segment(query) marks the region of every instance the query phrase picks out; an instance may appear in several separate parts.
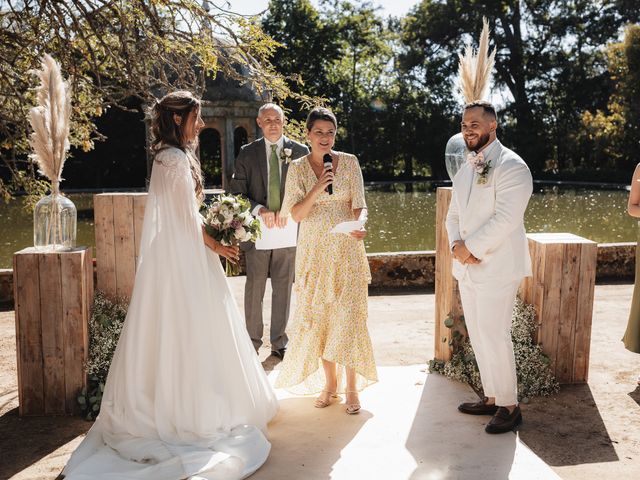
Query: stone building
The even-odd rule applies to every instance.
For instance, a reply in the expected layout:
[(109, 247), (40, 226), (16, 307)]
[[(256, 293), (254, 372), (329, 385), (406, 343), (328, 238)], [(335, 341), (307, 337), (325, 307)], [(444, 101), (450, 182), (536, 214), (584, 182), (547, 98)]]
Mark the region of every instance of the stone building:
[[(237, 81), (218, 74), (216, 78), (208, 80), (206, 89), (202, 97), (201, 115), (205, 125), (199, 135), (199, 154), (204, 178), (205, 188), (218, 187), (227, 188), (234, 169), (234, 163), (241, 147), (262, 135), (256, 121), (258, 110), (263, 104), (271, 101), (271, 96), (269, 92), (260, 93), (249, 83), (241, 84)], [(147, 171), (149, 179), (151, 171), (151, 159), (148, 158)], [(237, 67), (242, 73), (243, 67)]]
[(209, 81), (203, 97), (202, 108), (202, 116), (205, 126), (200, 134), (200, 155), (206, 186), (219, 185), (226, 189), (230, 178), (233, 172), (234, 162), (242, 145), (251, 142), (262, 135), (256, 121), (258, 110), (264, 103), (271, 101), (271, 95), (267, 92), (261, 94), (249, 84), (240, 85), (237, 81), (219, 75), (214, 79)]

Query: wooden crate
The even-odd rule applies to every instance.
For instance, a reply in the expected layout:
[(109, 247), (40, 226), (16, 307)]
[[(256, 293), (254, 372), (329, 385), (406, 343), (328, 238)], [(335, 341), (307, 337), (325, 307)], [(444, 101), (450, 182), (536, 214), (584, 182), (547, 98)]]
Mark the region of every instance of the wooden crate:
[(443, 324), (445, 320), (450, 314), (456, 317), (463, 315), (457, 280), (452, 276), (452, 256), (445, 224), (447, 214), (452, 195), (452, 187), (438, 187), (437, 192), (436, 219), (436, 248), (435, 271), (435, 324), (434, 345), (435, 359), (442, 361), (448, 361), (452, 355), (452, 350), (450, 346), (451, 336), (451, 330)]
[(132, 293), (139, 252), (147, 193), (107, 193), (94, 195), (94, 207), (96, 251), (97, 288), (113, 299), (117, 297), (129, 299)]
[(87, 382), (84, 367), (88, 353), (88, 323), (93, 297), (93, 268), (91, 248), (78, 248), (71, 252), (49, 253), (38, 252), (33, 248), (28, 248), (14, 254), (13, 263), (19, 402), (19, 415), (54, 415), (73, 414), (78, 412), (77, 395)]
[(569, 233), (535, 233), (528, 236), (534, 276), (523, 280), (522, 291), (523, 300), (535, 307), (538, 323), (535, 339), (546, 355), (550, 356), (552, 369), (559, 383), (584, 383), (588, 381), (590, 340), (597, 254), (597, 243)]

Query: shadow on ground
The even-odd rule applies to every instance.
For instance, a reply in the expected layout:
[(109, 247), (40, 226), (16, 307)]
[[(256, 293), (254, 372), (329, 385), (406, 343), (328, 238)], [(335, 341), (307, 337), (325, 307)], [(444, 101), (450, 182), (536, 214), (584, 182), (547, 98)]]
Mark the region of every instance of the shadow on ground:
[(463, 385), (436, 374), (430, 374), (426, 378), (419, 405), (405, 446), (416, 460), (417, 466), (410, 479), (421, 480), (427, 478), (476, 478), (507, 479), (513, 467), (518, 438), (514, 434), (498, 435), (489, 435), (484, 432), (484, 426), (490, 417), (464, 415), (457, 412), (457, 404), (466, 401), (475, 401), (477, 397), (472, 390)]
[(0, 450), (2, 458), (0, 465), (0, 478), (9, 478), (30, 466), (88, 430), (92, 424), (79, 417), (19, 417), (17, 408), (8, 411), (0, 417)]
[[(280, 399), (280, 412), (269, 425), (269, 439), (272, 444), (272, 450), (268, 460), (260, 470), (250, 478), (254, 480), (269, 479), (330, 479), (334, 465), (341, 458), (341, 452), (352, 440), (367, 421), (372, 417), (371, 413), (363, 410), (359, 415), (349, 416), (349, 421), (345, 421), (344, 405), (335, 403), (324, 409), (313, 408), (315, 396)], [(327, 429), (327, 425), (331, 425), (332, 429)]]
[(628, 393), (630, 394), (628, 394), (640, 407), (640, 386), (639, 386), (633, 391)]
[[(523, 407), (524, 422), (520, 429), (520, 439), (547, 463), (553, 466), (577, 465), (591, 463), (615, 462), (619, 460), (588, 383), (578, 385), (563, 385), (559, 394), (554, 398), (533, 399), (532, 403)], [(636, 398), (640, 398), (640, 391), (636, 389), (638, 393)]]

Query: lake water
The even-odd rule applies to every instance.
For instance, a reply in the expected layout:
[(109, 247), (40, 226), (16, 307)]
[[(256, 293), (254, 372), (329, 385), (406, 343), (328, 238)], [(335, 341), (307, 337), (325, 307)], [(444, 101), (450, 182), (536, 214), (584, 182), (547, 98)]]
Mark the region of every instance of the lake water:
[[(626, 208), (628, 193), (624, 190), (600, 190), (581, 188), (542, 187), (534, 193), (525, 216), (526, 229), (530, 232), (567, 232), (576, 234), (598, 242), (618, 242), (637, 241), (636, 221), (627, 215)], [(407, 185), (399, 183), (381, 186), (368, 186), (366, 196), (369, 208), (368, 236), (366, 242), (368, 252), (383, 252), (429, 250), (435, 249), (435, 190), (428, 184), (414, 184), (411, 191), (407, 191)], [(21, 198), (6, 204), (0, 204), (0, 268), (12, 268), (12, 253), (33, 244), (33, 222), (31, 213), (23, 209)], [(78, 244), (95, 246), (92, 203), (92, 194), (69, 195), (78, 209)]]

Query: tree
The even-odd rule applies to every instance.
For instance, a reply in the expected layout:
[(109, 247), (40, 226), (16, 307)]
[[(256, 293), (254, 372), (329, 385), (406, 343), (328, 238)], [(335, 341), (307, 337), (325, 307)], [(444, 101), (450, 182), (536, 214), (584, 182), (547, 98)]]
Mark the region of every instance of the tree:
[(537, 174), (550, 166), (563, 166), (573, 153), (562, 149), (566, 139), (567, 126), (578, 125), (581, 111), (590, 102), (601, 103), (608, 92), (601, 87), (602, 71), (599, 64), (600, 46), (617, 35), (621, 26), (638, 15), (631, 2), (607, 0), (595, 2), (584, 0), (563, 1), (553, 0), (475, 0), (424, 0), (403, 20), (403, 39), (406, 49), (401, 59), (403, 67), (445, 104), (452, 93), (441, 86), (453, 85), (457, 60), (456, 53), (462, 49), (461, 40), (477, 35), (483, 14), (489, 18), (493, 30), (492, 39), (497, 48), (495, 84), (497, 90), (507, 92), (508, 98), (500, 120), (507, 143), (514, 145)]
[(611, 80), (614, 84), (613, 90), (606, 108), (595, 110), (595, 112), (587, 111), (581, 116), (585, 129), (577, 139), (586, 145), (585, 163), (590, 166), (596, 166), (603, 170), (613, 169), (621, 172), (624, 178), (629, 178), (633, 169), (638, 162), (637, 152), (640, 145), (640, 24), (627, 27), (623, 41), (610, 44), (607, 49), (607, 55)]
[[(0, 176), (0, 195), (8, 199), (18, 188), (33, 193), (46, 187), (38, 181), (28, 157), (26, 112), (34, 103), (30, 71), (36, 68), (43, 53), (49, 53), (61, 63), (63, 70), (70, 78), (73, 91), (72, 146), (88, 151), (102, 135), (96, 130), (95, 119), (111, 107), (128, 108), (132, 105), (142, 106), (170, 89), (187, 88), (200, 94), (204, 88), (206, 78), (220, 73), (243, 82), (251, 82), (257, 89), (268, 89), (277, 97), (284, 99), (293, 97), (304, 100), (304, 96), (290, 90), (286, 79), (274, 69), (269, 59), (276, 45), (255, 22), (206, 2), (199, 3), (191, 0), (134, 0), (126, 2), (115, 2), (107, 0), (68, 0), (64, 2), (41, 0), (9, 1), (0, 3), (0, 157), (3, 167)], [(245, 65), (249, 73), (241, 75), (237, 65)]]

